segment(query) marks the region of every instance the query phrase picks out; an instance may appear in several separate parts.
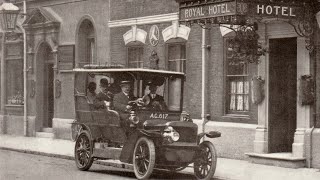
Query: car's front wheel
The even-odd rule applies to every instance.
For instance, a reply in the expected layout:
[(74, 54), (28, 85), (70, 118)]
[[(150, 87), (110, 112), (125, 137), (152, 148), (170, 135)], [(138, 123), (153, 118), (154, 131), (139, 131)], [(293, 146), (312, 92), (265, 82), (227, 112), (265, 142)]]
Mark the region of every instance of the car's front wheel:
[(214, 146), (211, 142), (207, 141), (203, 141), (199, 146), (199, 151), (197, 152), (197, 156), (194, 162), (194, 172), (197, 179), (202, 180), (207, 180), (211, 178), (214, 174), (216, 169), (217, 157), (216, 151)]
[(145, 137), (140, 137), (142, 138), (139, 138), (136, 144), (134, 149), (133, 160), (133, 165), (135, 176), (139, 179), (148, 179), (152, 173), (154, 168), (155, 162), (155, 147), (153, 141)]
[(82, 131), (78, 137), (77, 138), (75, 145), (74, 156), (75, 154), (75, 161), (78, 169), (83, 170), (83, 171), (88, 170), (91, 166), (93, 162), (92, 152), (93, 150), (92, 143), (90, 139), (90, 135), (88, 131)]

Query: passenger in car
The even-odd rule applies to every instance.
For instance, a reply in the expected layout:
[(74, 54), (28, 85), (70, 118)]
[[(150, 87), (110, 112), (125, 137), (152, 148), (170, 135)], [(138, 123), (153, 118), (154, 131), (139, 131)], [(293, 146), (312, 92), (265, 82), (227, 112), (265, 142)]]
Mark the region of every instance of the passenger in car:
[(113, 99), (113, 95), (109, 90), (109, 84), (107, 79), (106, 78), (102, 78), (101, 80), (100, 78), (100, 88), (101, 90), (97, 95), (96, 99), (94, 101), (94, 107), (97, 109), (102, 109), (106, 108), (106, 101), (109, 102), (110, 102), (110, 108), (112, 108), (113, 107), (112, 103)]
[(149, 87), (150, 93), (144, 96), (143, 101), (144, 99), (145, 105), (148, 109), (158, 110), (162, 110), (161, 111), (167, 110), (167, 106), (164, 100), (163, 96), (160, 95), (156, 93), (156, 92), (158, 88), (157, 84), (153, 83), (154, 82), (150, 82), (148, 83)]
[(88, 85), (88, 89), (87, 87), (88, 91), (87, 94), (88, 102), (89, 104), (93, 104), (95, 100), (97, 95), (95, 91), (96, 91), (96, 86), (97, 86), (95, 82), (90, 82)]

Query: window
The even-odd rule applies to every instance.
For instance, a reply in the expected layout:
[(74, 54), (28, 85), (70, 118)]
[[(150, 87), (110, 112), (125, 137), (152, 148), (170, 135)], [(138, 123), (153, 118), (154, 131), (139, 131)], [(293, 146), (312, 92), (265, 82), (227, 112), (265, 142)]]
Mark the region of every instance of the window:
[(131, 47), (128, 47), (128, 67), (131, 68), (143, 68), (143, 61), (142, 57), (143, 53), (143, 48), (139, 46), (135, 46)]
[(81, 23), (79, 27), (78, 37), (78, 41), (76, 45), (77, 49), (77, 56), (76, 60), (77, 62), (77, 66), (82, 67), (87, 64), (93, 64), (97, 63), (96, 56), (96, 38), (95, 40), (96, 33), (93, 25), (91, 21), (87, 19), (86, 19), (81, 22)]
[(94, 37), (88, 37), (87, 40), (87, 49), (86, 47), (87, 53), (87, 58), (88, 62), (90, 62), (92, 64), (96, 63), (95, 62), (94, 54), (95, 50), (95, 41)]
[(175, 43), (173, 44), (168, 44), (168, 70), (182, 72), (186, 73), (186, 47), (185, 43)]
[(22, 60), (8, 60), (7, 63), (7, 98), (7, 104), (16, 105), (22, 105), (23, 103), (23, 64)]
[[(247, 115), (250, 107), (249, 106), (249, 91), (248, 70), (248, 66), (247, 62), (243, 61), (240, 60), (232, 57), (232, 53), (226, 49), (225, 53), (226, 61), (226, 92), (226, 113), (229, 114)], [(228, 38), (225, 42), (225, 47), (229, 47), (229, 41)]]

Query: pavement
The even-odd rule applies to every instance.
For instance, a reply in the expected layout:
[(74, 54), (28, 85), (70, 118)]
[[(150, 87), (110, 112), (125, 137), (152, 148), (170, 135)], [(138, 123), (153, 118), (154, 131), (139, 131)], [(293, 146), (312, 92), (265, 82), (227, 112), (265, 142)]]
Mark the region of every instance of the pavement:
[[(213, 179), (250, 180), (283, 180), (287, 179), (294, 180), (320, 180), (320, 169), (303, 168), (295, 169), (278, 167), (274, 166), (269, 166), (257, 164), (254, 164), (244, 160), (239, 160), (222, 158), (218, 158), (217, 168)], [(6, 135), (0, 135), (0, 149), (8, 150), (39, 155), (54, 157), (73, 160), (74, 158), (74, 142), (67, 140), (45, 138), (29, 137), (16, 136)], [(116, 160), (105, 160), (101, 161), (94, 161), (98, 164), (128, 169), (132, 170), (132, 165), (126, 164)], [(181, 172), (189, 173), (193, 173), (193, 169), (188, 167)]]

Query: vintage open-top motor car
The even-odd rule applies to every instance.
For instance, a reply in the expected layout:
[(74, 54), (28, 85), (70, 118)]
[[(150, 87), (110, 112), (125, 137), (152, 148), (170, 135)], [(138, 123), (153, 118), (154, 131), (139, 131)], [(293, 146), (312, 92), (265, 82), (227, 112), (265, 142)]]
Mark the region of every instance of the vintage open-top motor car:
[[(204, 136), (211, 138), (220, 137), (220, 133), (215, 131), (198, 133), (198, 127), (183, 109), (183, 93), (185, 77), (184, 73), (171, 71), (136, 68), (123, 68), (112, 66), (105, 67), (88, 65), (83, 68), (74, 69), (75, 75), (75, 101), (76, 119), (72, 124), (72, 138), (76, 141), (74, 150), (76, 166), (81, 170), (88, 170), (91, 166), (94, 160), (105, 159), (117, 159), (124, 163), (132, 164), (135, 175), (138, 179), (148, 179), (154, 168), (172, 171), (179, 171), (193, 164), (195, 175), (197, 179), (210, 179), (215, 173), (217, 158), (215, 147), (211, 142), (202, 140)], [(97, 108), (92, 100), (90, 100), (87, 88), (88, 84), (92, 82), (99, 84), (101, 79), (107, 79), (109, 83), (108, 90), (109, 95), (114, 96), (118, 93), (122, 93), (120, 84), (123, 80), (128, 81), (131, 88), (131, 95), (138, 98), (133, 101), (128, 102), (130, 108), (123, 118), (121, 118), (121, 112), (114, 107), (115, 99), (104, 102), (104, 108)], [(151, 103), (147, 96), (150, 91), (150, 82), (156, 84), (157, 88), (156, 93), (162, 96), (164, 101), (162, 107), (160, 103)]]

